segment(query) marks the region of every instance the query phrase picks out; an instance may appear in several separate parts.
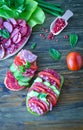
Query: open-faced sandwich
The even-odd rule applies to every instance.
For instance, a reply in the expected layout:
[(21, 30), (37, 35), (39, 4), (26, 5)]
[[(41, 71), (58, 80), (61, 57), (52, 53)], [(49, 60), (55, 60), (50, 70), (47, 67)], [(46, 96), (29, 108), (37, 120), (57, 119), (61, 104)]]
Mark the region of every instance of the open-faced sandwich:
[(63, 84), (64, 80), (63, 76), (59, 75), (57, 72), (52, 69), (46, 69), (38, 73), (38, 76), (34, 81), (31, 87), (31, 88), (28, 89), (27, 97), (26, 98), (26, 102), (27, 110), (33, 114), (36, 115), (42, 115), (49, 111), (51, 111), (54, 106), (56, 105), (58, 97), (59, 97), (61, 88)]
[(14, 59), (14, 61), (10, 67), (11, 68), (7, 71), (6, 76), (4, 82), (5, 86), (9, 89), (14, 91), (18, 91), (23, 89), (27, 87), (28, 85), (29, 87), (29, 81), (31, 80), (35, 73), (37, 69), (36, 60), (37, 60), (37, 56), (30, 51), (28, 50), (23, 49), (25, 50), (22, 50), (18, 53)]

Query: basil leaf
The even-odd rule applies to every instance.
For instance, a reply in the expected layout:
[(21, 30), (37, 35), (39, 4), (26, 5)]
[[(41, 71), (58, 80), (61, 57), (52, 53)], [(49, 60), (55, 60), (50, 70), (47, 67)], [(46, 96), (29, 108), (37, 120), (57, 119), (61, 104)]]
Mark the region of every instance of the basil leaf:
[(30, 68), (31, 65), (30, 62), (27, 61), (25, 65), (26, 68)]
[(25, 70), (24, 66), (19, 66), (20, 73), (21, 71), (22, 73), (26, 71)]
[(38, 96), (38, 98), (43, 99), (41, 98), (46, 98), (47, 94), (43, 93), (40, 93)]
[(78, 35), (76, 34), (70, 34), (69, 39), (71, 47), (75, 47), (77, 45), (78, 39)]
[(0, 36), (2, 36), (4, 38), (9, 38), (10, 36), (9, 32), (7, 30), (3, 29), (1, 29), (0, 32)]
[(34, 42), (31, 46), (31, 49), (34, 49), (35, 48), (37, 44), (35, 43)]
[(55, 60), (59, 60), (61, 57), (61, 53), (53, 48), (50, 48), (49, 51), (50, 56)]

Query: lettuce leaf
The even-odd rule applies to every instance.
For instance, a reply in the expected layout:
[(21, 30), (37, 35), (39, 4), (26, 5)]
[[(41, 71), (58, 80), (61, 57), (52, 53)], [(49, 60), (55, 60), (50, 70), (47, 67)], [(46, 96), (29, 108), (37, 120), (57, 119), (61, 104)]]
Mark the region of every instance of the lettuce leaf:
[(27, 22), (29, 20), (32, 14), (36, 9), (38, 5), (38, 3), (32, 0), (30, 1), (28, 0), (28, 1), (25, 6), (25, 10), (21, 13), (20, 13), (19, 17), (26, 20)]
[(19, 5), (19, 0), (15, 0), (14, 4), (13, 2), (12, 4), (11, 0), (9, 0), (10, 2), (11, 3), (7, 3), (6, 0), (1, 0), (0, 3), (0, 17), (2, 17), (6, 19), (13, 18), (18, 19), (22, 19), (26, 20), (27, 24), (28, 22), (30, 26), (33, 27), (38, 24), (42, 24), (43, 23), (45, 19), (45, 15), (42, 9), (38, 7), (38, 2), (37, 2), (33, 0), (22, 0), (22, 3), (21, 1)]
[(31, 16), (29, 20), (30, 21), (27, 21), (30, 26), (33, 27), (37, 24), (43, 24), (45, 19), (45, 15), (41, 8), (39, 7), (37, 7), (33, 14)]

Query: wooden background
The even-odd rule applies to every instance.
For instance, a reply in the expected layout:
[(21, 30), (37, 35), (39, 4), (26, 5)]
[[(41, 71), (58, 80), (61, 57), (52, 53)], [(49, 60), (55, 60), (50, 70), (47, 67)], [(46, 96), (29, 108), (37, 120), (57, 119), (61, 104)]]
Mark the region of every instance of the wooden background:
[[(50, 40), (50, 41), (46, 39), (43, 40), (39, 35), (41, 34), (39, 33), (44, 33), (46, 37), (47, 35), (48, 34), (42, 31), (42, 27), (49, 29), (51, 22), (56, 18), (52, 16), (47, 14), (46, 15), (46, 19), (43, 25), (39, 25), (35, 27), (34, 26), (33, 32), (28, 42), (24, 48), (32, 50), (31, 49), (32, 42), (33, 43), (37, 43), (37, 45), (33, 52), (38, 55), (38, 64), (39, 68), (38, 71), (39, 71), (47, 67), (55, 69), (58, 72), (64, 76), (65, 80), (57, 105), (53, 110), (52, 112), (48, 112), (46, 115), (38, 117), (35, 116), (30, 114), (26, 109), (25, 100), (27, 92), (27, 89), (22, 91), (16, 92), (9, 91), (9, 90), (5, 88), (3, 81), (6, 73), (9, 68), (10, 65), (13, 61), (14, 57), (12, 57), (4, 61), (0, 61), (0, 130), (52, 130), (83, 130), (83, 68), (79, 71), (73, 72), (68, 70), (67, 68), (66, 61), (65, 61), (67, 53), (71, 51), (76, 51), (80, 52), (83, 57), (83, 0), (48, 0), (49, 2), (56, 3), (60, 3), (65, 11), (68, 9), (72, 10), (74, 14), (74, 16), (69, 20), (69, 24), (68, 25), (62, 33), (54, 38), (54, 40)], [(79, 35), (79, 39), (78, 44), (73, 50), (69, 44), (69, 40), (68, 39), (64, 39), (64, 35), (68, 35), (72, 33), (75, 33)], [(52, 47), (60, 51), (62, 55), (61, 60), (57, 62), (52, 59), (49, 55), (48, 51), (50, 47)], [(56, 39), (58, 39), (58, 42), (56, 42)]]

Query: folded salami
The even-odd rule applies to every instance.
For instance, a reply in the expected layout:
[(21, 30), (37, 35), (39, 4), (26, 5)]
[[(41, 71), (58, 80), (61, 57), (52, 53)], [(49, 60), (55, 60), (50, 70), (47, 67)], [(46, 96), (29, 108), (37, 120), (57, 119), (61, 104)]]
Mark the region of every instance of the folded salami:
[(29, 87), (29, 83), (32, 78), (34, 75), (37, 69), (36, 60), (37, 60), (37, 56), (30, 51), (28, 50), (23, 49), (25, 50), (22, 50), (18, 53), (14, 59), (13, 63), (11, 65), (9, 70), (7, 71), (6, 76), (4, 82), (5, 86), (9, 89), (14, 91), (18, 91), (23, 89), (27, 87), (28, 85)]
[(26, 98), (26, 102), (27, 110), (30, 112), (35, 115), (42, 115), (49, 111), (51, 111), (54, 106), (56, 106), (57, 100), (60, 94), (61, 88), (63, 84), (64, 80), (63, 76), (59, 75), (55, 70), (51, 69), (46, 69), (38, 73), (38, 76), (34, 81), (32, 85), (28, 90), (27, 96)]

